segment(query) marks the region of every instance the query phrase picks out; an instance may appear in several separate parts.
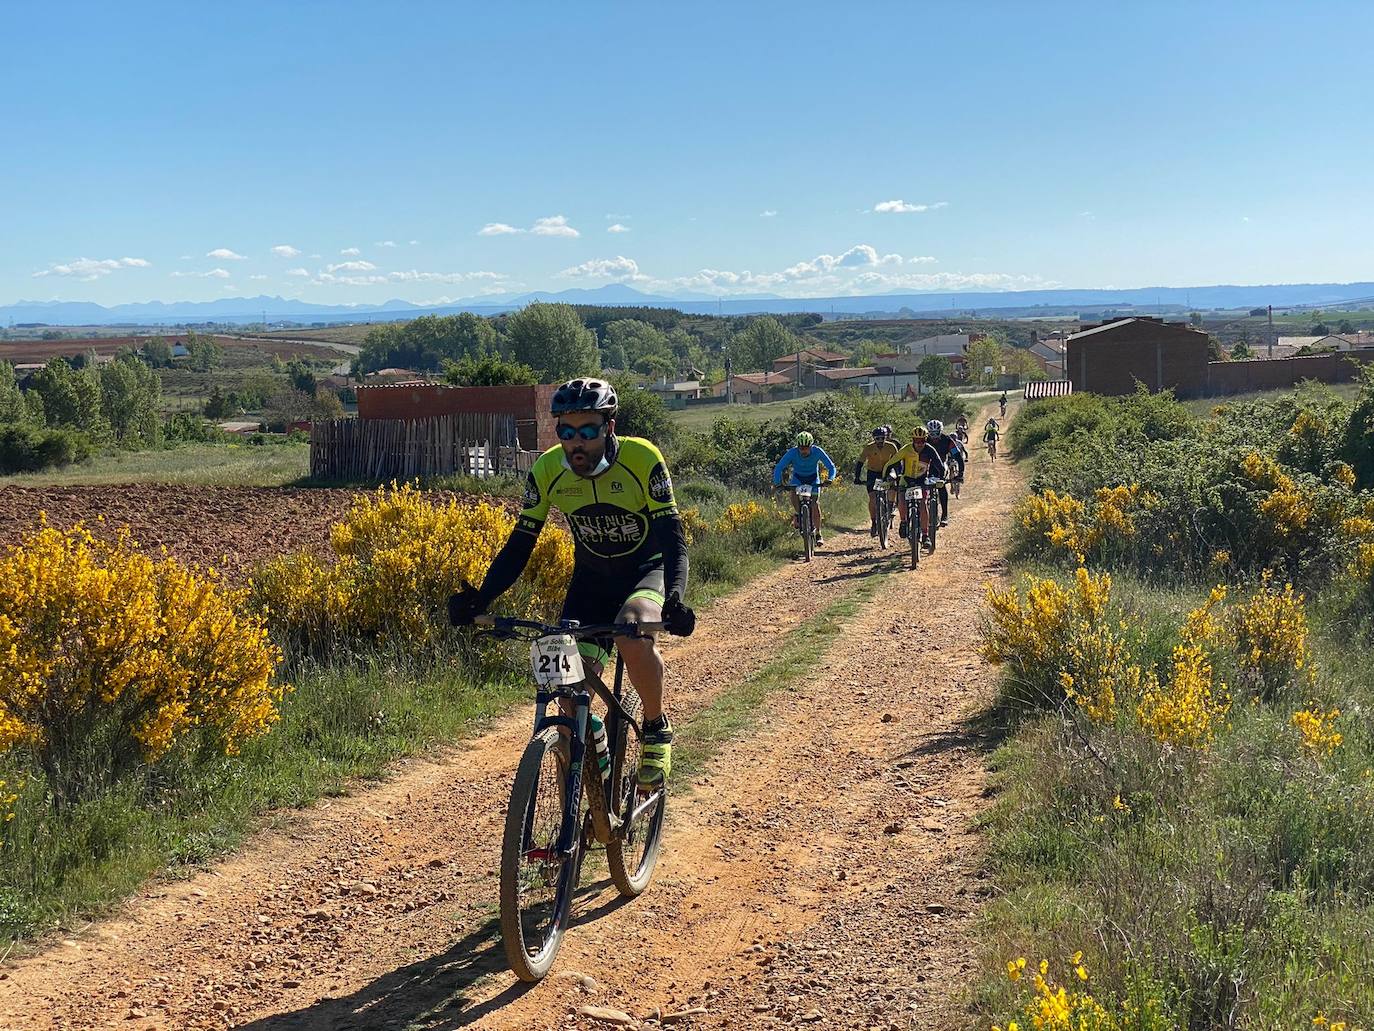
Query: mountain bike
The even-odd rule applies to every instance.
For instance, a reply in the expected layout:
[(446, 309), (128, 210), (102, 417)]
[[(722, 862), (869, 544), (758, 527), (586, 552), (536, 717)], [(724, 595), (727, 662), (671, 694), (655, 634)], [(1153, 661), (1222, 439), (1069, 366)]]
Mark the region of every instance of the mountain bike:
[[(555, 624), (484, 615), (474, 618), (474, 626), (487, 627), (496, 638), (530, 640), (532, 672), (537, 686), (534, 733), (519, 762), (507, 811), (500, 864), (500, 927), (510, 969), (524, 982), (540, 981), (550, 970), (567, 928), (585, 851), (594, 841), (605, 846), (611, 879), (622, 896), (633, 899), (647, 888), (659, 855), (667, 797), (666, 786), (645, 793), (636, 784), (643, 734), (638, 694), (624, 691), (624, 663), (617, 654), (613, 685), (609, 690), (597, 674), (585, 668), (576, 642), (605, 636), (646, 637), (664, 628), (657, 622), (579, 626), (575, 620)], [(593, 694), (607, 705), (604, 723), (590, 711)]]
[(945, 481), (937, 478), (927, 477), (907, 486), (905, 496), (907, 503), (907, 526), (911, 560), (910, 567), (915, 570), (919, 566), (922, 537), (920, 525), (920, 516), (923, 510), (928, 513), (928, 545), (930, 553), (934, 552), (939, 519), (939, 504), (938, 489)]
[(893, 515), (893, 508), (890, 496), (891, 483), (886, 476), (875, 479), (870, 489), (875, 495), (875, 508), (878, 542), (880, 549), (887, 549)]
[(997, 453), (997, 438), (991, 438), (986, 440), (987, 451), (990, 459), (994, 462), (996, 461)]
[(804, 561), (811, 562), (815, 549), (816, 527), (814, 523), (812, 508), (813, 500), (818, 496), (820, 487), (816, 484), (796, 483), (781, 488), (795, 491), (798, 501), (797, 526), (802, 539)]

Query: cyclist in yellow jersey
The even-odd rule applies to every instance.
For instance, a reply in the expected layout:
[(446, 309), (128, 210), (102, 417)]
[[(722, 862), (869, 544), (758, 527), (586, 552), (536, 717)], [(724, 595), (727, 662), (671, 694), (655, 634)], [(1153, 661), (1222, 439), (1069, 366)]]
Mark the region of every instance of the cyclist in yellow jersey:
[[(449, 601), (450, 621), (464, 626), (514, 584), (527, 564), (552, 505), (566, 514), (574, 541), (574, 568), (560, 619), (577, 620), (583, 625), (662, 621), (670, 633), (687, 637), (695, 627), (695, 615), (683, 602), (687, 582), (688, 560), (685, 537), (663, 455), (648, 439), (615, 436), (616, 394), (612, 385), (597, 379), (574, 379), (556, 390), (552, 402), (560, 443), (539, 456), (527, 478), (522, 509), (512, 534), (492, 563), (480, 588), (458, 592)], [(672, 731), (663, 704), (664, 663), (653, 638), (617, 638), (614, 642), (643, 704), (644, 734), (639, 773), (640, 786), (652, 789), (665, 783), (671, 770)], [(610, 640), (599, 640), (578, 646), (598, 673), (609, 656)]]
[(863, 447), (855, 471), (855, 483), (866, 482), (868, 505), (870, 516), (870, 535), (876, 537), (878, 532), (876, 504), (876, 498), (873, 487), (876, 482), (884, 477), (887, 467), (898, 452), (898, 447), (890, 438), (890, 428), (885, 425), (873, 429), (871, 442)]
[[(918, 425), (912, 432), (912, 442), (901, 448), (888, 465), (888, 474), (901, 476), (904, 487), (910, 487), (929, 477), (944, 478), (946, 471), (945, 464), (938, 451), (929, 443), (927, 427)], [(901, 520), (899, 536), (907, 536), (909, 515), (905, 489), (899, 492), (899, 511)], [(925, 506), (918, 506), (922, 509), (918, 514), (922, 537), (929, 537), (928, 512)]]

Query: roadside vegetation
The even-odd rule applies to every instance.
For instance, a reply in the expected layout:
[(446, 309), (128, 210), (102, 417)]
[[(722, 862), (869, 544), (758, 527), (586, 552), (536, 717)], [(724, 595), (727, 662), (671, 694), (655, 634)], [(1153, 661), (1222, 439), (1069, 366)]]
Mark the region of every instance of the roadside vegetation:
[(1015, 509), (1013, 551), (1020, 583), (989, 593), (984, 652), (1004, 668), (999, 713), (1014, 732), (993, 760), (1001, 792), (987, 823), (1000, 896), (984, 917), (983, 976), (973, 993), (979, 1026), (1110, 1029), (1368, 1027), (1374, 1018), (1374, 860), (1374, 740), (1367, 717), (1374, 702), (1374, 670), (1364, 658), (1374, 620), (1374, 381), (1353, 398), (1317, 386), (1218, 405), (1200, 417), (1164, 394), (1112, 399), (1083, 395), (1031, 403), (1012, 422), (1010, 444), (1034, 469), (1030, 495)]

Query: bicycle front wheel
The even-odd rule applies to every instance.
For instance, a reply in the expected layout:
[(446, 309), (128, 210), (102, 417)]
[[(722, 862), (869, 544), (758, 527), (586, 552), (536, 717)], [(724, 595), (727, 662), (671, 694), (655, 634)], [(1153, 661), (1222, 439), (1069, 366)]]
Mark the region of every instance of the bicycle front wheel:
[(888, 545), (888, 538), (890, 526), (890, 519), (888, 507), (888, 501), (884, 492), (880, 493), (875, 505), (875, 510), (877, 514), (877, 535), (880, 549), (886, 549)]
[(939, 523), (940, 506), (938, 496), (933, 491), (929, 503), (929, 547), (932, 554), (934, 552), (937, 532)]
[(921, 542), (920, 517), (921, 506), (925, 503), (918, 501), (908, 501), (908, 537), (910, 549), (910, 565), (913, 570), (919, 567)]
[[(637, 787), (638, 769), (642, 742), (622, 719), (613, 748), (613, 769), (615, 776), (612, 793), (615, 814), (624, 822), (607, 847), (607, 860), (611, 879), (622, 896), (634, 899), (647, 888), (660, 852), (666, 801), (666, 789), (658, 792), (656, 801), (640, 797)], [(641, 703), (637, 694), (631, 694), (621, 702), (631, 716), (639, 718)]]
[(814, 533), (809, 501), (804, 498), (800, 508), (800, 522), (803, 545), (803, 554), (805, 562), (811, 562), (814, 551)]
[(572, 854), (562, 857), (558, 850), (568, 792), (576, 790), (569, 775), (568, 748), (555, 727), (536, 735), (527, 746), (519, 764), (512, 789), (503, 839), (500, 885), (500, 922), (505, 953), (512, 971), (523, 981), (534, 982), (543, 978), (552, 965), (566, 928), (577, 881), (582, 841), (580, 827), (574, 832)]

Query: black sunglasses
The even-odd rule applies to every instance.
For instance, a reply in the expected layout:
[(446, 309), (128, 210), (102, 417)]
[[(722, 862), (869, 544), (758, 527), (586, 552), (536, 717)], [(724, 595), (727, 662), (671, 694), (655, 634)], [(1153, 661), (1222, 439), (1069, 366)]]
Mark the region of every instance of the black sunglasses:
[(607, 424), (587, 425), (576, 427), (561, 422), (557, 427), (557, 435), (561, 441), (571, 441), (580, 436), (584, 440), (590, 441), (599, 437)]

